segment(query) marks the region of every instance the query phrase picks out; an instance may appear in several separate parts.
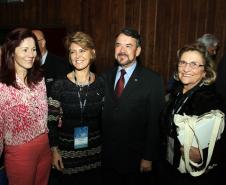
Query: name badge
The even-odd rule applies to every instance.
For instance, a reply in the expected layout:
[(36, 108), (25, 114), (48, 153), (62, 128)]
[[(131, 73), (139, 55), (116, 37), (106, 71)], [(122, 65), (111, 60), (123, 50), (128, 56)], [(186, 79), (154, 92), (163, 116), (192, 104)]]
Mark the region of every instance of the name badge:
[(82, 127), (80, 127), (74, 128), (74, 149), (78, 149), (88, 147), (88, 127), (86, 126)]

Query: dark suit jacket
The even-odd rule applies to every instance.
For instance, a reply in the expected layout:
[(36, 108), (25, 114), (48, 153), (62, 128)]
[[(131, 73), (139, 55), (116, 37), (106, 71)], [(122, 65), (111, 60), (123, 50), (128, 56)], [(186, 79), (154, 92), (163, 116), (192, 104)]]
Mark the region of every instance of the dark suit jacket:
[(139, 170), (141, 158), (152, 161), (157, 159), (159, 144), (158, 124), (159, 116), (164, 101), (162, 80), (160, 76), (152, 71), (149, 70), (138, 65), (135, 69), (128, 82), (120, 98), (116, 99), (114, 92), (114, 84), (117, 68), (103, 75), (105, 82), (105, 100), (103, 112), (103, 124), (102, 122), (103, 130), (103, 166), (107, 168), (112, 168), (120, 172), (133, 172)]
[[(224, 103), (224, 107), (226, 107), (226, 52), (218, 65), (217, 74), (216, 85), (216, 89), (218, 93), (222, 96)], [(224, 111), (226, 114), (226, 109)]]
[(70, 68), (69, 63), (66, 59), (59, 57), (48, 52), (47, 55), (45, 62), (42, 66), (43, 72), (44, 70), (44, 75), (47, 88), (47, 93), (50, 92), (51, 86), (54, 80), (64, 77), (70, 72)]

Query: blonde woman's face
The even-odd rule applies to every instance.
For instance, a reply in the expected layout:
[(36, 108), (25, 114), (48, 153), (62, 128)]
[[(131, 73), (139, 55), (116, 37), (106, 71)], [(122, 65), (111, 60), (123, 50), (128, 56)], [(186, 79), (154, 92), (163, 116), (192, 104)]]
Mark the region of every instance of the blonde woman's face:
[(73, 43), (70, 45), (69, 52), (69, 56), (71, 60), (72, 65), (73, 65), (76, 70), (83, 70), (88, 68), (89, 69), (91, 63), (92, 55), (91, 51), (93, 50), (89, 49), (84, 49), (80, 46), (77, 44)]
[(204, 63), (205, 65), (202, 55), (197, 51), (186, 51), (188, 52), (184, 52), (181, 56), (178, 65), (178, 75), (179, 79), (182, 83), (183, 84), (185, 89), (189, 90), (193, 88), (196, 85), (204, 78), (206, 73), (204, 67)]

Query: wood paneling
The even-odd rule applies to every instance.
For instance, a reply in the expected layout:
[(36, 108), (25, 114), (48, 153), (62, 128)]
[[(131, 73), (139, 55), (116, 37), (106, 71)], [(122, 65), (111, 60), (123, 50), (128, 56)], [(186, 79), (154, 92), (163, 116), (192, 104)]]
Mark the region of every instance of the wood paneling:
[(175, 63), (177, 62), (176, 53), (179, 48), (185, 44), (193, 42), (204, 33), (210, 33), (215, 34), (221, 42), (221, 46), (218, 57), (220, 57), (226, 49), (226, 1), (224, 0), (128, 0), (34, 0), (25, 0), (24, 3), (0, 4), (0, 28), (5, 29), (20, 26), (48, 28), (51, 29), (58, 28), (66, 31), (60, 34), (59, 31), (50, 35), (54, 38), (48, 44), (51, 49), (54, 46), (54, 39), (62, 39), (61, 37), (65, 36), (67, 32), (82, 30), (88, 33), (93, 37), (96, 44), (97, 56), (97, 60), (95, 63), (98, 74), (110, 67), (114, 64), (114, 44), (115, 36), (121, 28), (126, 26), (133, 27), (139, 31), (143, 37), (141, 60), (144, 65), (160, 73), (164, 77), (165, 83), (170, 78), (175, 68)]

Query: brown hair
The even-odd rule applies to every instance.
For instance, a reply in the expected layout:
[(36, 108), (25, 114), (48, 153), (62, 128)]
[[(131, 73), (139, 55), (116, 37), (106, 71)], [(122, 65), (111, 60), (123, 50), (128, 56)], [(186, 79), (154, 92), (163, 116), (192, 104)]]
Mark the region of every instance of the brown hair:
[(36, 84), (42, 80), (43, 75), (40, 68), (40, 62), (41, 56), (36, 37), (35, 36), (32, 32), (32, 31), (26, 28), (17, 28), (13, 30), (12, 30), (6, 37), (5, 41), (2, 46), (1, 62), (0, 75), (0, 81), (5, 84), (9, 86), (10, 85), (16, 88), (19, 88), (16, 83), (16, 79), (15, 62), (14, 58), (15, 54), (15, 50), (21, 43), (24, 39), (28, 38), (32, 38), (34, 39), (37, 52), (37, 55), (35, 59), (34, 64), (28, 71), (26, 78), (27, 78), (28, 87), (32, 87), (35, 83)]

